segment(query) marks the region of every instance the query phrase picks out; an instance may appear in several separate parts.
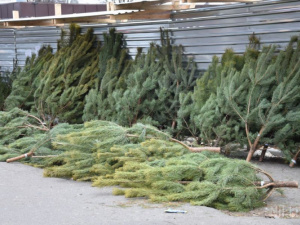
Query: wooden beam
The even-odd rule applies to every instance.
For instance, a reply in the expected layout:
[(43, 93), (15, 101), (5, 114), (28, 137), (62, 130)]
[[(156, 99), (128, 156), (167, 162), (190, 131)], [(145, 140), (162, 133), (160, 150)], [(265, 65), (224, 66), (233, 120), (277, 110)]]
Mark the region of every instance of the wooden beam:
[[(171, 2), (174, 4), (173, 5), (179, 4), (179, 1), (177, 0), (159, 0), (155, 1), (148, 1), (134, 2), (124, 3), (118, 4), (110, 3), (108, 8), (112, 11), (115, 10), (121, 10), (136, 9), (140, 10), (145, 9), (152, 9), (152, 7), (157, 6), (162, 6), (161, 4), (169, 2), (170, 3)], [(199, 2), (199, 3), (204, 2), (215, 2), (224, 3), (233, 2), (244, 2), (248, 3), (262, 1), (260, 0), (181, 0), (182, 3)]]
[(74, 22), (79, 23), (113, 23), (116, 21), (110, 19), (111, 14), (112, 15), (120, 15), (125, 14), (127, 15), (134, 12), (136, 12), (139, 10), (123, 10), (119, 11), (115, 11), (107, 12), (108, 11), (99, 12), (85, 13), (73, 14), (56, 16), (36, 17), (25, 18), (13, 19), (8, 19), (0, 20), (0, 26), (2, 27), (35, 26), (47, 26), (60, 25), (66, 23), (70, 23)]
[(186, 0), (187, 3), (199, 3), (208, 2), (208, 3), (212, 2), (216, 3), (214, 2), (221, 3), (236, 2), (245, 3), (258, 2), (262, 0)]
[(39, 20), (35, 21), (33, 20), (31, 21), (12, 21), (6, 22), (5, 26), (8, 27), (27, 26), (51, 26), (56, 25), (54, 20)]
[(55, 16), (59, 16), (63, 14), (62, 13), (61, 4), (55, 4)]
[(107, 11), (113, 11), (115, 10), (111, 7), (113, 7), (113, 3), (112, 2), (108, 2), (106, 3), (107, 7), (107, 9), (106, 7)]
[(190, 5), (186, 4), (184, 5), (156, 5), (150, 6), (144, 9), (147, 11), (147, 10), (164, 11), (180, 10), (189, 9), (190, 7)]
[(149, 6), (159, 5), (160, 4), (168, 2), (171, 2), (171, 0), (159, 0), (157, 1), (150, 1), (134, 2), (130, 3), (114, 4), (114, 10), (122, 10), (135, 9), (140, 10), (144, 9), (148, 9)]
[(13, 15), (13, 19), (19, 19), (19, 11), (15, 10), (12, 11)]
[[(158, 1), (151, 1), (147, 2), (143, 1), (144, 2), (139, 2), (116, 4), (110, 3), (114, 6), (109, 6), (110, 11), (111, 9), (118, 10), (146, 10), (146, 11), (150, 10), (163, 11), (178, 10), (182, 10), (192, 8), (194, 8), (194, 4), (191, 5), (187, 4), (180, 4), (179, 0), (172, 0), (174, 1), (168, 0), (162, 0)], [(164, 5), (161, 4), (166, 2), (172, 2), (172, 4)]]
[(78, 23), (113, 23), (116, 21), (114, 20), (113, 20), (108, 17), (105, 18), (101, 17), (99, 18), (80, 18), (64, 19), (55, 19), (55, 24), (60, 24), (71, 23), (75, 23), (73, 22)]
[(74, 23), (72, 22), (81, 23), (114, 23), (115, 21), (116, 20), (112, 20), (108, 17), (102, 18), (104, 17), (92, 17), (90, 18), (73, 18), (53, 19), (44, 20), (20, 21), (11, 21), (7, 22), (4, 24), (0, 24), (1, 27), (9, 27), (28, 26), (51, 26), (56, 25), (58, 26), (63, 25), (67, 23)]
[(156, 10), (144, 10), (146, 11), (142, 11), (131, 13), (116, 15), (114, 15), (110, 17), (112, 20), (133, 20), (156, 19), (169, 19), (171, 11), (159, 11), (159, 12)]

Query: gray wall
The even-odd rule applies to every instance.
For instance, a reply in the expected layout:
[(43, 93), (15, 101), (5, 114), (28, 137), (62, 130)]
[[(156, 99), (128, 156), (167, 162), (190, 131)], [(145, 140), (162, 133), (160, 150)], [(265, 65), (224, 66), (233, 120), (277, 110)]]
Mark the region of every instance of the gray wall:
[[(238, 53), (243, 53), (248, 43), (248, 38), (253, 32), (261, 39), (261, 43), (266, 45), (271, 44), (277, 44), (281, 49), (285, 47), (291, 36), (300, 34), (300, 1), (294, 0), (282, 0), (280, 1), (268, 1), (252, 4), (240, 4), (188, 10), (173, 13), (171, 20), (136, 22), (105, 25), (94, 24), (82, 25), (83, 32), (89, 27), (93, 27), (96, 35), (102, 40), (102, 33), (108, 31), (111, 27), (115, 27), (117, 31), (123, 33), (125, 42), (131, 56), (135, 56), (137, 47), (144, 47), (144, 52), (146, 52), (151, 42), (160, 43), (160, 35), (159, 28), (162, 27), (171, 31), (171, 39), (173, 44), (183, 45), (185, 55), (193, 57), (198, 64), (198, 68), (205, 70), (211, 61), (213, 55), (221, 55), (226, 48), (232, 48)], [(19, 29), (0, 29), (0, 65), (2, 71), (7, 69), (11, 70), (13, 65), (13, 59), (17, 59), (19, 66), (23, 66), (27, 56), (37, 52), (40, 47), (45, 44), (49, 44), (56, 50), (56, 41), (60, 35), (60, 27), (28, 27)]]

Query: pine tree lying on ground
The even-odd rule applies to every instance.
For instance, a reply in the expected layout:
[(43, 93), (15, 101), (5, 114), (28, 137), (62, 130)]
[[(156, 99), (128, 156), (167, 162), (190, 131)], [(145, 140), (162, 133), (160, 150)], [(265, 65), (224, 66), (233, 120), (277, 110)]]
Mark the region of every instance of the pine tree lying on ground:
[[(72, 125), (64, 123), (55, 126), (54, 128), (50, 129), (42, 121), (38, 116), (27, 112), (22, 110), (18, 108), (15, 108), (8, 112), (0, 111), (0, 161), (5, 161), (6, 159), (18, 156), (21, 154), (33, 153), (41, 157), (51, 155), (57, 155), (62, 153), (62, 150), (56, 150), (52, 147), (52, 143), (54, 139), (57, 135), (67, 134), (83, 127), (83, 125)], [(33, 160), (32, 158), (33, 164), (36, 160), (38, 163), (39, 159)]]
[(9, 145), (3, 144), (1, 148), (6, 147), (11, 151), (24, 152), (29, 145), (24, 145), (25, 141), (34, 145), (48, 137), (50, 141), (42, 145), (35, 153), (41, 155), (47, 154), (58, 155), (54, 157), (36, 158), (25, 159), (27, 163), (44, 168), (44, 176), (72, 178), (81, 181), (92, 180), (94, 186), (107, 186), (118, 185), (123, 188), (114, 189), (114, 194), (123, 194), (127, 197), (146, 197), (155, 202), (178, 201), (189, 202), (195, 205), (203, 205), (223, 209), (227, 209), (235, 211), (242, 211), (249, 210), (262, 205), (262, 200), (265, 195), (265, 191), (256, 187), (254, 182), (261, 180), (256, 174), (260, 170), (251, 164), (244, 161), (229, 159), (217, 154), (209, 152), (197, 153), (192, 153), (182, 145), (170, 141), (170, 135), (162, 132), (151, 126), (141, 124), (137, 124), (130, 128), (122, 127), (114, 123), (105, 121), (91, 121), (81, 125), (59, 124), (47, 132), (43, 131), (28, 134), (23, 138), (13, 137), (16, 141)]
[(34, 145), (39, 143), (39, 142), (43, 137), (43, 133), (47, 130), (46, 127), (40, 126), (38, 119), (34, 116), (25, 111), (23, 111), (18, 108), (15, 108), (8, 112), (0, 111), (0, 148), (1, 153), (0, 160), (2, 161), (7, 159), (13, 157), (17, 156), (23, 153), (27, 153)]

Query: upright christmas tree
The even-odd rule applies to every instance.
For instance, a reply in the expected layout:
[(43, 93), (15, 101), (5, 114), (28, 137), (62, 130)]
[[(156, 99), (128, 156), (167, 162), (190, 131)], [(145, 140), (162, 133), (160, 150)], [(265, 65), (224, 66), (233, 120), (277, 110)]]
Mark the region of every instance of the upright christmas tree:
[[(267, 143), (282, 146), (284, 139), (286, 142), (291, 142), (288, 136), (297, 123), (294, 123), (299, 114), (298, 104), (299, 100), (299, 75), (300, 77), (299, 47), (292, 49), (296, 39), (292, 39), (289, 45), (285, 51), (281, 51), (277, 58), (275, 53), (276, 47), (265, 47), (256, 60), (249, 54), (245, 54), (245, 63), (241, 71), (236, 70), (236, 68), (231, 67), (226, 77), (222, 76), (216, 95), (212, 95), (202, 108), (198, 117), (198, 124), (200, 127), (202, 136), (209, 136), (215, 139), (221, 136), (224, 141), (238, 141), (249, 146), (250, 150), (248, 155), (247, 160), (251, 160), (253, 153), (257, 150), (259, 146)], [(287, 153), (283, 147), (283, 151), (287, 157), (291, 157)]]
[(164, 75), (158, 80), (159, 86), (157, 93), (158, 99), (165, 104), (159, 104), (159, 108), (157, 110), (157, 114), (159, 121), (167, 127), (170, 132), (176, 135), (185, 134), (187, 130), (182, 126), (183, 122), (179, 114), (181, 109), (180, 100), (182, 96), (187, 94), (192, 91), (195, 85), (197, 67), (195, 62), (193, 62), (193, 59), (188, 59), (183, 56), (183, 46), (171, 46), (170, 41), (168, 37), (168, 31), (162, 31), (162, 46), (159, 50), (162, 56), (162, 63), (164, 67)]
[(128, 57), (126, 49), (123, 49), (122, 34), (116, 33), (115, 29), (111, 29), (109, 34), (104, 34), (104, 42), (100, 50), (99, 57), (99, 71), (97, 74), (97, 81), (93, 89), (89, 91), (88, 95), (86, 97), (83, 115), (83, 120), (86, 121), (98, 119), (112, 120), (115, 113), (115, 104), (114, 99), (112, 96), (112, 92), (116, 89), (123, 87), (125, 78), (124, 78), (130, 69), (130, 61), (128, 61)]
[(135, 60), (132, 64), (132, 68), (125, 80), (126, 89), (122, 90), (116, 90), (113, 94), (116, 104), (116, 109), (118, 118), (114, 119), (122, 124), (131, 126), (137, 122), (140, 121), (157, 125), (162, 129), (166, 129), (172, 133), (180, 133), (180, 129), (177, 125), (178, 118), (177, 114), (180, 107), (179, 99), (181, 94), (189, 92), (194, 87), (195, 80), (196, 64), (191, 60), (186, 60), (182, 58), (182, 46), (171, 46), (167, 31), (161, 30), (161, 46), (152, 44), (147, 54), (138, 54)]
[(46, 71), (45, 67), (40, 73), (38, 78), (39, 80), (37, 88), (34, 94), (36, 110), (41, 116), (43, 118), (51, 123), (55, 120), (66, 121), (73, 123), (77, 123), (81, 121), (84, 105), (84, 99), (89, 90), (95, 85), (96, 79), (96, 74), (98, 71), (98, 49), (96, 40), (92, 29), (89, 29), (85, 34), (81, 35), (79, 26), (71, 23), (70, 28), (70, 35), (68, 38), (62, 31), (62, 37), (58, 44), (58, 50), (55, 54), (53, 59)]
[(34, 98), (33, 96), (38, 84), (36, 80), (39, 74), (43, 69), (46, 70), (49, 65), (49, 63), (53, 59), (52, 48), (48, 46), (49, 47), (43, 47), (39, 50), (38, 55), (33, 54), (32, 56), (27, 58), (25, 65), (23, 69), (18, 69), (17, 73), (12, 85), (12, 90), (10, 94), (7, 98), (5, 102), (5, 109), (10, 110), (16, 107), (26, 110), (30, 111), (34, 105)]
[(9, 95), (11, 91), (12, 87), (12, 83), (10, 75), (8, 74), (11, 74), (7, 72), (5, 73), (0, 73), (0, 111), (3, 110), (4, 110), (4, 104), (6, 99)]
[(158, 57), (158, 53), (157, 48), (154, 44), (152, 44), (147, 54), (138, 54), (132, 64), (132, 67), (129, 74), (125, 78), (125, 85), (126, 89), (116, 89), (112, 94), (116, 103), (115, 111), (117, 112), (115, 120), (121, 124), (127, 126), (131, 126), (141, 120), (146, 121), (149, 123), (156, 123), (159, 121), (153, 121), (152, 116), (156, 112), (158, 105), (158, 100), (155, 93), (158, 87), (158, 80), (163, 76), (163, 70), (161, 61), (157, 61)]

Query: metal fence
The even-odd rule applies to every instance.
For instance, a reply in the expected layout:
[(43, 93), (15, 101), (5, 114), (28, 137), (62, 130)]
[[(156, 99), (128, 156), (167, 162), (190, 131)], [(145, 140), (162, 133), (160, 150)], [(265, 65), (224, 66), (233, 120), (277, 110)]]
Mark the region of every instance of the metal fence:
[[(147, 51), (151, 42), (160, 43), (160, 27), (170, 30), (172, 43), (183, 46), (185, 55), (194, 58), (198, 65), (199, 69), (204, 70), (208, 67), (213, 55), (219, 56), (224, 52), (226, 48), (231, 48), (238, 53), (243, 53), (248, 43), (248, 37), (254, 32), (261, 40), (262, 45), (276, 44), (281, 48), (285, 47), (289, 41), (291, 36), (299, 35), (300, 31), (300, 1), (294, 0), (281, 0), (279, 1), (268, 1), (250, 4), (238, 4), (206, 8), (186, 10), (172, 13), (172, 19), (168, 20), (135, 22), (99, 25), (100, 24), (81, 24), (84, 33), (88, 27), (92, 27), (99, 40), (103, 40), (102, 32), (107, 32), (111, 27), (115, 27), (117, 31), (123, 33), (125, 43), (130, 55), (134, 57), (137, 51), (137, 47), (143, 47), (143, 52)], [(19, 29), (0, 29), (0, 66), (2, 70), (7, 69), (11, 70), (13, 65), (13, 60), (17, 60), (19, 66), (23, 66), (27, 56), (37, 52), (41, 46), (50, 44), (56, 50), (56, 40), (59, 39), (61, 27), (27, 27)]]
[(173, 32), (173, 36), (174, 44), (182, 44), (185, 48), (185, 53), (194, 57), (200, 68), (206, 68), (211, 61), (213, 55), (221, 55), (226, 48), (232, 48), (235, 52), (240, 53), (244, 52), (249, 42), (248, 37), (254, 33), (260, 38), (262, 45), (268, 45), (273, 44), (277, 45), (281, 48), (285, 47), (289, 41), (291, 36), (295, 35), (299, 36), (300, 30), (300, 1), (293, 0), (285, 1), (270, 1), (254, 4), (241, 4), (234, 6), (219, 7), (214, 9), (206, 9), (188, 10), (173, 14), (173, 21), (170, 25), (170, 28)]
[(12, 69), (14, 65), (14, 61), (17, 57), (16, 55), (15, 36), (15, 30), (13, 29), (1, 29), (0, 32), (0, 71), (12, 70)]

